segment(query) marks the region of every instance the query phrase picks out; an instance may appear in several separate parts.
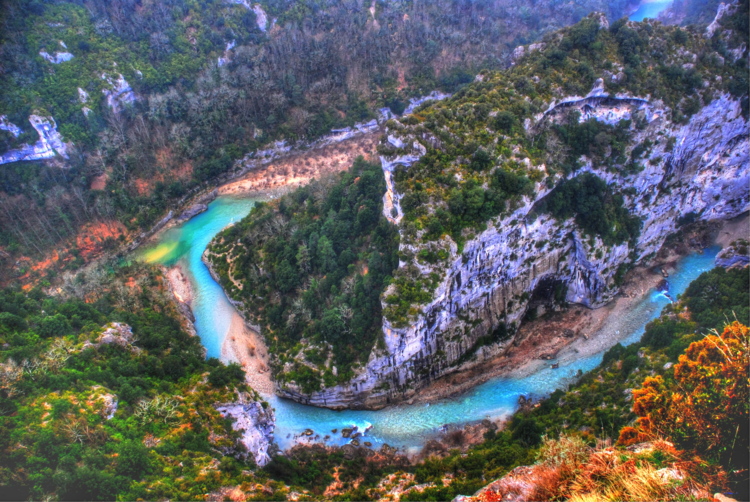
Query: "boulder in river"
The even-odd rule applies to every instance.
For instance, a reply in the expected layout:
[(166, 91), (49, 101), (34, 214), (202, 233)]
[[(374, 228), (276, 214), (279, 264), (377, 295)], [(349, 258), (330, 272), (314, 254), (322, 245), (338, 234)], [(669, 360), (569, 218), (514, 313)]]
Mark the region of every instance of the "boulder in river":
[(187, 209), (182, 213), (180, 215), (177, 219), (180, 221), (186, 221), (201, 213), (206, 211), (208, 208), (207, 204), (199, 203), (192, 206)]

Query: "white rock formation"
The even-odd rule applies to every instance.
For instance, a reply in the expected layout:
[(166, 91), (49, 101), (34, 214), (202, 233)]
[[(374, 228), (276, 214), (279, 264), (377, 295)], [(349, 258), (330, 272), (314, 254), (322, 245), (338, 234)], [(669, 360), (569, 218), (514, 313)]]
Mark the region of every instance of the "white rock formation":
[(417, 98), (410, 98), (410, 103), (404, 111), (402, 115), (408, 115), (412, 113), (418, 107), (425, 102), (430, 101), (437, 101), (445, 99), (451, 96), (450, 94), (443, 93), (439, 91), (434, 91), (428, 95)]
[(511, 55), (510, 61), (511, 65), (515, 65), (521, 59), (526, 55), (537, 51), (544, 50), (547, 44), (541, 42), (529, 44), (528, 48), (524, 46), (519, 46), (515, 48)]
[(750, 242), (746, 239), (739, 239), (718, 253), (715, 259), (715, 265), (718, 267), (722, 267), (727, 269), (732, 268), (743, 268), (750, 265)]
[(17, 138), (22, 132), (20, 128), (14, 124), (9, 121), (6, 115), (2, 115), (0, 118), (0, 130), (4, 130), (10, 132), (13, 136)]
[(100, 335), (95, 343), (86, 342), (82, 348), (91, 348), (89, 347), (98, 348), (107, 345), (117, 345), (135, 353), (141, 353), (141, 348), (134, 346), (136, 340), (132, 332), (132, 328), (126, 324), (117, 322), (113, 322), (108, 324)]
[[(89, 94), (83, 89), (79, 87), (78, 90), (79, 100), (82, 104), (86, 104), (88, 102), (89, 98)], [(82, 106), (82, 111), (86, 117), (90, 116), (88, 115), (93, 111), (88, 107), (84, 106), (83, 108)]]
[(118, 78), (114, 78), (110, 75), (105, 73), (100, 77), (107, 82), (110, 88), (101, 90), (106, 98), (107, 105), (116, 113), (122, 110), (124, 106), (134, 103), (137, 98), (131, 87), (122, 74), (118, 74)]
[(264, 408), (260, 402), (252, 400), (246, 394), (241, 393), (236, 402), (217, 405), (216, 409), (225, 417), (231, 417), (234, 421), (231, 427), (236, 431), (241, 431), (241, 437), (239, 441), (247, 451), (244, 455), (251, 454), (257, 465), (262, 467), (270, 461), (269, 449), (273, 441), (273, 432), (275, 428), (275, 417), (271, 407)]
[(59, 52), (52, 54), (47, 53), (47, 52), (42, 50), (39, 53), (44, 59), (53, 64), (59, 64), (63, 62), (70, 61), (74, 57), (72, 53), (66, 52)]
[(231, 56), (230, 51), (236, 46), (236, 42), (237, 41), (233, 40), (227, 43), (223, 56), (218, 58), (217, 63), (219, 67), (223, 66), (230, 62), (231, 62)]
[(241, 5), (254, 12), (256, 16), (256, 22), (258, 27), (262, 32), (266, 32), (268, 28), (268, 17), (266, 13), (263, 9), (261, 5), (257, 3), (253, 5), (247, 0), (227, 0), (230, 4)]
[(52, 117), (43, 117), (36, 115), (30, 115), (29, 121), (39, 135), (39, 140), (33, 145), (24, 145), (20, 148), (8, 151), (0, 156), (0, 165), (13, 162), (28, 160), (38, 160), (51, 158), (58, 154), (64, 158), (68, 158), (67, 151), (67, 147), (57, 129), (56, 123)]
[(258, 27), (262, 32), (266, 32), (268, 25), (268, 18), (266, 14), (261, 5), (256, 3), (252, 8), (256, 16), (256, 20)]
[[(647, 261), (677, 229), (677, 219), (692, 212), (701, 220), (729, 219), (750, 210), (750, 183), (748, 123), (741, 115), (741, 104), (727, 95), (719, 96), (681, 127), (668, 121), (671, 112), (660, 103), (640, 98), (607, 96), (597, 87), (588, 97), (567, 99), (550, 107), (538, 120), (555, 122), (565, 109), (575, 108), (587, 117), (611, 123), (638, 113), (648, 121), (644, 130), (633, 130), (632, 147), (648, 139), (655, 143), (644, 159), (644, 170), (638, 173), (611, 172), (589, 163), (573, 175), (591, 171), (617, 189), (633, 187), (625, 196), (626, 207), (644, 222), (635, 250), (625, 243), (607, 248), (599, 238), (584, 238), (572, 220), (558, 221), (547, 215), (533, 216), (532, 209), (549, 191), (543, 183), (537, 184), (534, 199), (526, 199), (511, 215), (489, 223), (486, 230), (466, 243), (460, 256), (454, 243), (448, 244), (451, 254), (449, 266), (421, 267), (423, 273), (438, 272), (442, 278), (430, 302), (410, 327), (396, 328), (384, 319), (385, 350), (374, 349), (365, 367), (348, 383), (306, 395), (293, 386), (280, 389), (280, 394), (304, 403), (334, 408), (351, 407), (377, 407), (409, 397), (431, 380), (454, 370), (458, 361), (472, 348), (477, 340), (504, 322), (511, 334), (527, 311), (529, 297), (539, 285), (554, 283), (566, 286), (566, 300), (594, 308), (604, 305), (618, 293), (613, 281), (620, 265)], [(402, 215), (392, 181), (394, 166), (412, 164), (426, 148), (414, 137), (403, 138), (396, 135), (388, 137), (389, 143), (408, 152), (395, 158), (381, 158), (388, 189), (385, 198), (384, 216), (397, 223)], [(409, 249), (402, 238), (402, 251)]]
[(736, 11), (737, 7), (736, 3), (725, 3), (721, 2), (719, 6), (716, 15), (714, 19), (708, 26), (706, 30), (706, 37), (711, 38), (717, 30), (721, 28), (720, 22), (723, 17), (733, 14)]

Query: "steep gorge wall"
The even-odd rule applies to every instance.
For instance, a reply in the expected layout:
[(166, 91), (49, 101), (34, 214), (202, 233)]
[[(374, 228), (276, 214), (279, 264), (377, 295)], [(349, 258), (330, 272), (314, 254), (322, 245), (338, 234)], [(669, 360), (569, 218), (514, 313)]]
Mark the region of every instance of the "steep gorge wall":
[[(584, 237), (572, 220), (558, 221), (547, 215), (533, 216), (533, 208), (550, 190), (538, 182), (533, 200), (525, 197), (523, 205), (502, 220), (488, 223), (488, 228), (465, 245), (461, 256), (451, 241), (450, 267), (441, 271), (442, 281), (416, 321), (408, 328), (396, 328), (384, 319), (385, 350), (373, 350), (366, 366), (347, 384), (304, 395), (291, 385), (279, 390), (280, 394), (304, 403), (334, 408), (353, 407), (379, 407), (409, 397), (431, 380), (455, 370), (459, 361), (475, 344), (478, 339), (492, 332), (502, 321), (512, 329), (525, 315), (530, 295), (544, 281), (555, 280), (567, 284), (566, 301), (597, 308), (613, 299), (618, 290), (613, 281), (620, 265), (644, 263), (659, 250), (668, 236), (676, 231), (678, 219), (692, 213), (700, 220), (729, 219), (750, 209), (750, 171), (748, 167), (748, 122), (742, 117), (740, 103), (723, 94), (681, 126), (669, 122), (670, 111), (659, 102), (622, 96), (602, 99), (602, 92), (596, 87), (588, 97), (564, 100), (537, 118), (537, 127), (543, 120), (554, 120), (556, 108), (578, 107), (584, 117), (610, 122), (630, 117), (637, 111), (648, 120), (645, 129), (634, 132), (631, 147), (650, 139), (656, 143), (644, 160), (645, 169), (637, 174), (607, 171), (589, 163), (571, 176), (591, 171), (618, 190), (633, 187), (625, 194), (626, 207), (644, 222), (635, 250), (625, 243), (607, 248), (599, 238)], [(424, 147), (415, 141), (410, 155), (381, 161), (388, 184), (384, 212), (391, 221), (398, 221), (402, 214), (391, 176), (396, 165), (411, 166), (424, 152)], [(511, 337), (500, 345), (513, 342)], [(667, 151), (669, 142), (675, 146)]]

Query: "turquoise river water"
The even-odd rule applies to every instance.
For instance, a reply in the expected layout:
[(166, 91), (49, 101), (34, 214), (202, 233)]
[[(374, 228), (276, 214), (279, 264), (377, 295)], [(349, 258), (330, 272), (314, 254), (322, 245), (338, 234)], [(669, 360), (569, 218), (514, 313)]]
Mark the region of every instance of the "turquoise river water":
[[(414, 452), (443, 426), (506, 416), (516, 409), (519, 395), (543, 396), (568, 385), (579, 370), (586, 371), (595, 368), (601, 361), (602, 352), (561, 365), (558, 369), (546, 368), (523, 378), (498, 378), (485, 383), (460, 396), (431, 404), (403, 405), (376, 411), (335, 411), (303, 405), (273, 396), (266, 397), (275, 409), (277, 422), (276, 439), (282, 450), (290, 447), (297, 441), (331, 438), (326, 441), (330, 444), (344, 444), (347, 440), (331, 430), (355, 426), (361, 431), (368, 429), (363, 440), (372, 442), (374, 447), (385, 443)], [(185, 223), (165, 231), (157, 243), (139, 252), (137, 259), (168, 265), (180, 264), (191, 282), (195, 292), (192, 307), (196, 320), (195, 327), (210, 357), (219, 357), (222, 344), (228, 330), (233, 307), (218, 284), (212, 278), (200, 258), (208, 243), (220, 230), (248, 214), (256, 200), (251, 198), (220, 197), (209, 205), (209, 209)], [(625, 344), (634, 343), (640, 339), (646, 323), (655, 317), (670, 300), (661, 293), (652, 290), (628, 313), (609, 323), (604, 329), (613, 331), (607, 338)], [(701, 273), (712, 268), (718, 248), (711, 248), (702, 253), (690, 255), (680, 261), (675, 272), (669, 277), (670, 293), (673, 297), (683, 292), (687, 285)], [(300, 434), (309, 427), (315, 434), (310, 438), (299, 439)]]
[(646, 18), (655, 19), (659, 13), (671, 5), (672, 0), (664, 1), (655, 0), (657, 1), (646, 1), (641, 3), (636, 11), (628, 17), (632, 21), (642, 21)]

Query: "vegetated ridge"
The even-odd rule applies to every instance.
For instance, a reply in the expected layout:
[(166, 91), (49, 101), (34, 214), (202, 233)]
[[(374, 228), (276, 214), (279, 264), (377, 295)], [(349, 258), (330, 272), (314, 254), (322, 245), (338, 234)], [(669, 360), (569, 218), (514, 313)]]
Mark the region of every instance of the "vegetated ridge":
[[(2, 56), (0, 114), (0, 251), (10, 277), (23, 277), (29, 266), (17, 263), (20, 257), (52, 260), (33, 275), (76, 268), (103, 252), (111, 251), (161, 221), (178, 202), (240, 168), (236, 164), (247, 155), (272, 148), (276, 141), (311, 141), (331, 131), (374, 119), (381, 107), (400, 114), (412, 98), (439, 89), (450, 92), (471, 81), (480, 68), (499, 68), (507, 59), (513, 46), (536, 39), (540, 34), (575, 22), (593, 10), (603, 10), (616, 17), (625, 14), (628, 1), (587, 0), (576, 3), (548, 0), (529, 8), (525, 1), (479, 2), (426, 1), (402, 2), (270, 0), (261, 2), (173, 0), (142, 2), (132, 0), (27, 2), (4, 1), (0, 15), (0, 49)], [(100, 223), (117, 224), (113, 235), (101, 235), (94, 254), (76, 243), (75, 236), (95, 234), (94, 228)]]
[[(628, 268), (648, 262), (678, 227), (691, 221), (729, 219), (748, 210), (748, 97), (744, 16), (748, 5), (742, 2), (722, 10), (708, 29), (669, 27), (656, 22), (609, 22), (598, 13), (531, 46), (514, 51), (515, 65), (506, 72), (487, 72), (449, 99), (426, 104), (403, 118), (391, 120), (379, 151), (386, 184), (382, 214), (398, 227), (398, 266), (383, 293), (382, 341), (352, 363), (355, 375), (349, 382), (331, 386), (336, 349), (324, 331), (309, 323), (307, 332), (295, 328), (298, 317), (275, 318), (272, 335), (300, 341), (300, 345), (277, 357), (292, 366), (276, 368), (282, 395), (310, 404), (332, 407), (378, 407), (413, 395), (419, 387), (467, 362), (479, 347), (489, 345), (491, 355), (510, 343), (522, 318), (534, 314), (527, 305), (578, 303), (595, 308), (613, 299)], [(227, 292), (255, 317), (260, 297), (247, 301), (275, 272), (265, 268), (250, 278), (243, 267), (231, 268), (224, 257), (213, 265), (236, 286)], [(346, 326), (343, 312), (330, 312), (326, 326)], [(312, 283), (296, 280), (295, 295), (310, 295)], [(300, 266), (289, 252), (289, 275), (300, 277)], [(286, 246), (310, 245), (299, 232)], [(235, 257), (257, 252), (238, 249), (232, 242)], [(251, 227), (254, 214), (242, 225)]]

